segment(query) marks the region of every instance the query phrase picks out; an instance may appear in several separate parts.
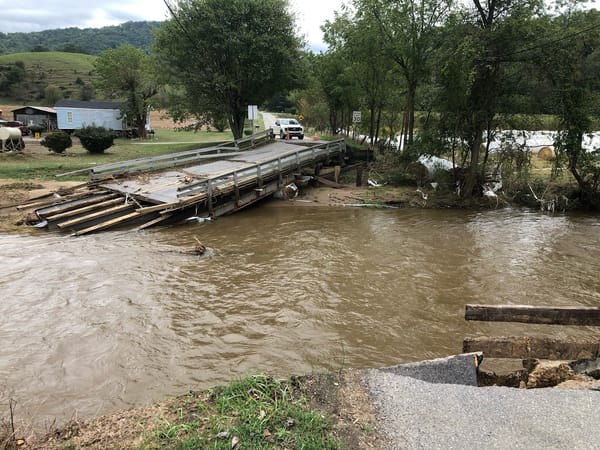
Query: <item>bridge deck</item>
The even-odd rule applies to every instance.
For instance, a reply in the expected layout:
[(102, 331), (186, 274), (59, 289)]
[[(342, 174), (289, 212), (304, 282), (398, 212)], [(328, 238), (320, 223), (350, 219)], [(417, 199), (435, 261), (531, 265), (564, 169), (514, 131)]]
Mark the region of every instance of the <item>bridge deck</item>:
[[(227, 147), (221, 146), (111, 164), (90, 169), (90, 177), (95, 180), (58, 200), (52, 199), (38, 201), (36, 215), (50, 226), (71, 230), (77, 235), (111, 228), (130, 222), (142, 222), (141, 228), (181, 220), (190, 215), (191, 210), (195, 216), (213, 217), (234, 212), (281, 189), (292, 172), (298, 172), (304, 167), (339, 157), (345, 150), (344, 141), (299, 143), (277, 140), (243, 152), (235, 145)], [(108, 195), (122, 197), (121, 203), (111, 197), (110, 201), (106, 200)]]

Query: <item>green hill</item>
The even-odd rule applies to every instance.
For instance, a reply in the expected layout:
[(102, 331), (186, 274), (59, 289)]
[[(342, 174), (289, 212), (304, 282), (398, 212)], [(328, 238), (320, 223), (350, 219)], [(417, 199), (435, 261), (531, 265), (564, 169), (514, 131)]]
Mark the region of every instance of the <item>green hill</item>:
[(58, 52), (32, 52), (28, 53), (17, 53), (0, 56), (0, 100), (6, 103), (42, 103), (48, 86), (54, 86), (59, 90), (62, 98), (79, 99), (82, 87), (91, 86), (94, 56), (85, 54)]
[(160, 22), (143, 21), (139, 22), (128, 22), (118, 25), (99, 28), (88, 28), (82, 29), (73, 27), (69, 28), (48, 30), (37, 32), (0, 33), (0, 54), (48, 50), (53, 51), (61, 51), (66, 50), (97, 55), (104, 50), (117, 47), (122, 44), (129, 44), (148, 51), (154, 39), (153, 31), (160, 26)]

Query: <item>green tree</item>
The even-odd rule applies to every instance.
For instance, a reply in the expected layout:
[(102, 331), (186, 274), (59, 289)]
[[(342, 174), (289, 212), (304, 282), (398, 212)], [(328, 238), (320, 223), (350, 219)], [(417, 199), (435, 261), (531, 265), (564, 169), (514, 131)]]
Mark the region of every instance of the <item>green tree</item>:
[[(384, 39), (377, 22), (371, 14), (360, 12), (352, 18), (348, 13), (338, 15), (333, 23), (327, 22), (323, 28), (325, 32), (325, 40), (333, 50), (344, 54), (347, 66), (336, 75), (341, 78), (350, 75), (359, 92), (362, 101), (368, 110), (369, 132), (371, 146), (378, 139), (382, 112), (389, 94), (390, 81), (392, 76), (391, 61), (384, 52), (385, 44)], [(354, 105), (355, 109), (360, 105)]]
[(157, 84), (154, 74), (152, 58), (141, 50), (128, 44), (102, 52), (94, 62), (95, 77), (95, 87), (108, 98), (119, 98), (124, 100), (126, 105), (122, 111), (128, 122), (137, 128), (139, 136), (145, 136), (145, 126), (147, 113), (151, 99), (158, 91)]
[(454, 2), (453, 0), (356, 0), (355, 5), (367, 16), (371, 16), (377, 21), (382, 37), (381, 44), (384, 51), (396, 64), (403, 77), (406, 88), (406, 113), (403, 126), (406, 133), (408, 143), (412, 143), (414, 135), (415, 121), (415, 111), (417, 103), (417, 90), (420, 83), (428, 78), (430, 67), (429, 61), (435, 49), (436, 37), (436, 30), (448, 15)]
[(52, 85), (48, 85), (44, 90), (44, 103), (48, 106), (54, 106), (58, 100), (64, 99), (63, 93), (59, 87)]
[(176, 120), (191, 116), (198, 117), (226, 115), (234, 137), (241, 138), (248, 104), (262, 104), (275, 94), (295, 87), (295, 65), (299, 56), (300, 41), (294, 34), (294, 18), (288, 13), (286, 0), (181, 0), (173, 11), (173, 18), (163, 23), (156, 36), (155, 48), (168, 82), (181, 87), (180, 94), (175, 98), (171, 113)]
[(443, 50), (438, 64), (440, 68), (437, 78), (442, 88), (440, 96), (442, 135), (447, 136), (446, 143), (450, 142), (453, 150), (459, 147), (462, 151), (462, 162), (468, 165), (461, 194), (465, 197), (470, 197), (481, 191), (478, 186), (485, 169), (486, 158), (481, 159), (482, 149), (487, 153), (488, 147), (484, 146), (486, 138), (489, 143), (496, 127), (499, 112), (514, 109), (515, 102), (506, 101), (509, 92), (517, 86), (513, 77), (508, 76), (508, 68), (515, 76), (514, 65), (523, 58), (528, 44), (530, 23), (544, 3), (538, 0), (489, 0), (485, 2), (473, 0), (470, 9), (466, 9), (446, 23), (446, 33), (440, 42)]
[(600, 12), (595, 10), (581, 11), (573, 10), (543, 22), (545, 45), (536, 47), (533, 60), (536, 67), (541, 68), (540, 74), (552, 101), (552, 112), (559, 118), (559, 129), (555, 144), (557, 155), (555, 161), (556, 167), (565, 166), (577, 182), (583, 203), (592, 208), (600, 208), (600, 159), (597, 153), (588, 151), (583, 146), (583, 137), (593, 131), (592, 118), (600, 116), (600, 81), (597, 76), (600, 65)]

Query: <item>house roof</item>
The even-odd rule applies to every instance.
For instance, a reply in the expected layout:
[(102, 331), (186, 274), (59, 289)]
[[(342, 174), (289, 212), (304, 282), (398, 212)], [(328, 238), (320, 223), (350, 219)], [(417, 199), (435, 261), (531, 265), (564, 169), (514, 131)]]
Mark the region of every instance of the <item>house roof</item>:
[(11, 110), (12, 113), (27, 109), (29, 108), (47, 113), (56, 114), (56, 110), (54, 108), (37, 106), (32, 106), (29, 105)]
[(119, 109), (123, 106), (123, 102), (112, 102), (90, 101), (66, 100), (60, 100), (55, 104), (55, 108), (64, 107), (62, 108), (96, 109)]

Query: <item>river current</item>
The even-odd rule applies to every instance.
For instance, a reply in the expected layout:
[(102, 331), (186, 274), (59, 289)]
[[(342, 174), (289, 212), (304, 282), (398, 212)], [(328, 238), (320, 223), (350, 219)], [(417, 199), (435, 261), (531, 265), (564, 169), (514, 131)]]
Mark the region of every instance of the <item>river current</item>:
[[(192, 389), (204, 389), (257, 371), (282, 376), (350, 367), (377, 367), (460, 353), (464, 336), (485, 335), (512, 335), (592, 336), (595, 329), (470, 322), (464, 320), (465, 303), (600, 306), (600, 219), (596, 216), (545, 215), (537, 211), (510, 209), (477, 212), (441, 210), (287, 207), (256, 207), (212, 222), (139, 232), (119, 231), (75, 238), (51, 232), (0, 235), (0, 404), (16, 399), (20, 414), (38, 423), (96, 415), (143, 404)], [(198, 238), (209, 250), (202, 256), (186, 254)]]

